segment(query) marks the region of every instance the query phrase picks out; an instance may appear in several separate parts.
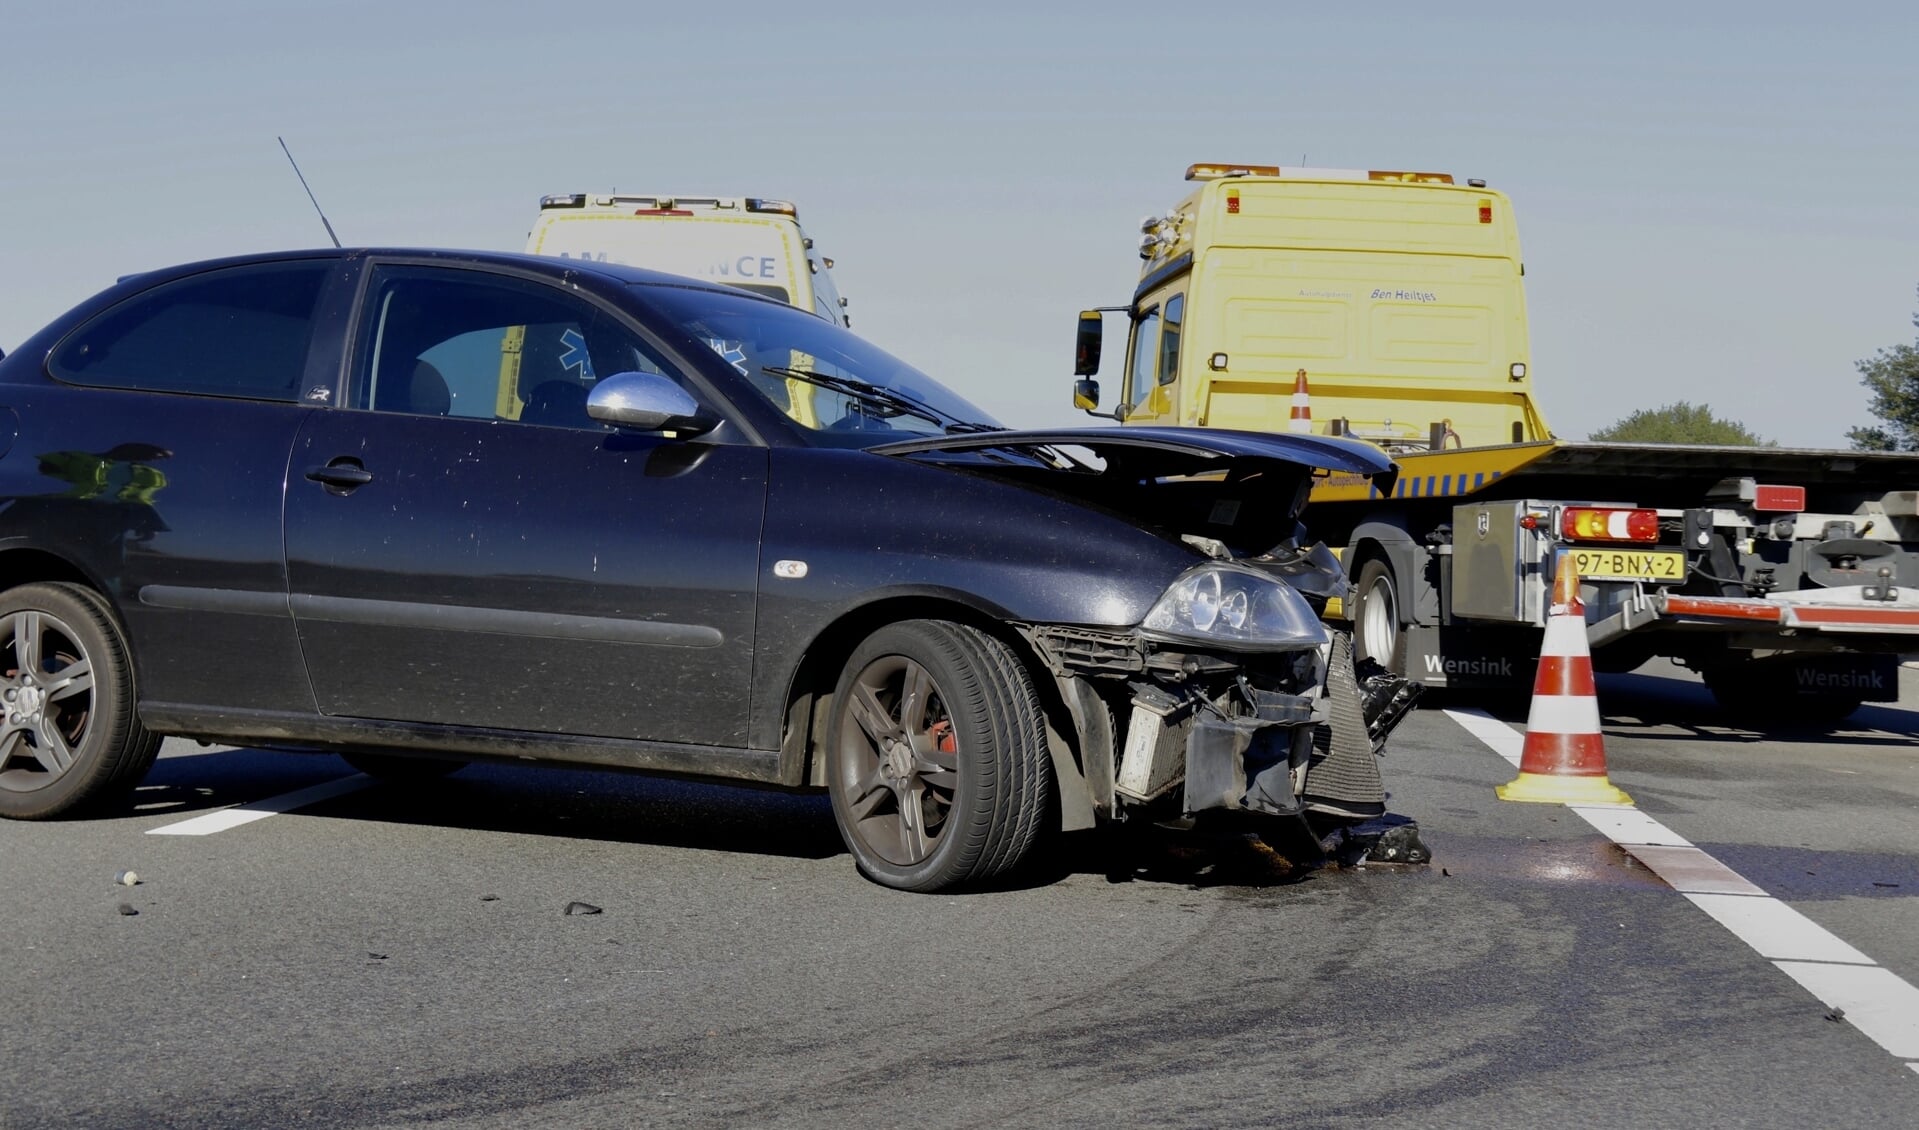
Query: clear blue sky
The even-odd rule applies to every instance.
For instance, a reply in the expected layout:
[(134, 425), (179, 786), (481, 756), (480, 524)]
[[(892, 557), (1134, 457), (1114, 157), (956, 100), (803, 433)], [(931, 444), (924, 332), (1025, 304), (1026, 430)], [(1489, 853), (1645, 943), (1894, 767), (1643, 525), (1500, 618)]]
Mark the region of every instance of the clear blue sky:
[(1138, 218), (1180, 198), (1184, 166), (1198, 160), (1431, 169), (1484, 178), (1514, 197), (1527, 264), (1537, 387), (1556, 431), (1577, 438), (1636, 409), (1690, 399), (1792, 446), (1843, 445), (1846, 427), (1869, 420), (1853, 361), (1914, 336), (1919, 231), (1919, 4), (1615, 3), (1544, 16), (1545, 4), (1018, 3), (528, 4), (443, 0), (279, 4), (235, 1), (0, 3), (0, 349), (125, 272), (225, 253), (322, 244), (325, 236), (273, 138), (284, 134), (343, 241), (519, 249), (542, 193), (615, 188), (792, 198), (850, 298), (855, 328), (1016, 425), (1085, 421), (1067, 406), (1074, 312), (1131, 294)]

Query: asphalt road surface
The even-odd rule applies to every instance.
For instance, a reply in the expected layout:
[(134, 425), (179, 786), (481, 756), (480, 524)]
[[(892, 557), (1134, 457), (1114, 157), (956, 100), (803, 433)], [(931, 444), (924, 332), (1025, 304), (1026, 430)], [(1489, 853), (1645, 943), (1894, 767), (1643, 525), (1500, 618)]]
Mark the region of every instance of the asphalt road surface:
[[(1103, 1126), (1902, 1126), (1919, 1120), (1919, 1013), (1904, 1015), (1919, 964), (1919, 679), (1897, 707), (1868, 706), (1838, 733), (1761, 736), (1719, 713), (1696, 682), (1659, 673), (1601, 678), (1611, 775), (1656, 827), (1747, 885), (1734, 895), (1701, 894), (1668, 854), (1661, 874), (1576, 811), (1495, 800), (1514, 768), (1472, 730), (1499, 735), (1469, 701), (1428, 702), (1400, 730), (1384, 764), (1394, 813), (1417, 820), (1435, 859), (1426, 867), (1308, 866), (1242, 842), (1075, 836), (1054, 870), (1009, 890), (951, 896), (896, 894), (860, 879), (839, 844), (825, 800), (609, 774), (480, 766), (420, 789), (366, 783), (337, 759), (171, 744), (128, 811), (92, 820), (0, 826), (0, 1127)], [(1823, 1000), (1795, 977), (1833, 987)]]

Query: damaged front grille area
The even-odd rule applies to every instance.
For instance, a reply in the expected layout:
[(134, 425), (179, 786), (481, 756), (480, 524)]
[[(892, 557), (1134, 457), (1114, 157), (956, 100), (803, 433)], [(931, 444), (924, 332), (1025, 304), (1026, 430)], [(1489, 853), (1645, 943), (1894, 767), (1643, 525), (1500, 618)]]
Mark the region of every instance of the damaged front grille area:
[[(1132, 633), (1059, 625), (1024, 625), (1022, 631), (1073, 702), (1091, 796), (1109, 818), (1158, 813), (1154, 820), (1221, 810), (1291, 817), (1313, 812), (1342, 819), (1362, 819), (1384, 812), (1385, 791), (1375, 758), (1423, 688), (1369, 660), (1355, 661), (1350, 634), (1334, 631), (1328, 646), (1300, 651), (1232, 654), (1168, 648)], [(1111, 721), (1089, 730), (1089, 710)]]
[(1058, 675), (1122, 676), (1139, 672), (1145, 669), (1145, 653), (1137, 636), (1130, 632), (1120, 633), (1056, 625), (1029, 627), (1027, 635), (1050, 669)]

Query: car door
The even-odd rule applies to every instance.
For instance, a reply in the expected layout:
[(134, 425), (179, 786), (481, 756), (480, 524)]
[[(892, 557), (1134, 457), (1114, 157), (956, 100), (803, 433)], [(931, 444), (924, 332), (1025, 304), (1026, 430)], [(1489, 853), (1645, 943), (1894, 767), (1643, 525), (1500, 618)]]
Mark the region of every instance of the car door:
[(615, 432), (586, 417), (585, 398), (598, 377), (632, 369), (678, 375), (667, 355), (595, 302), (545, 283), (487, 271), (375, 263), (363, 295), (346, 410), (327, 413), (303, 431), (293, 456), (286, 511), (288, 577), (293, 614), (320, 709), (328, 715), (722, 746), (744, 746), (767, 460), (763, 446)]
[(195, 725), (208, 714), (237, 710), (310, 716), (313, 705), (288, 605), (281, 546), (287, 459), (302, 421), (323, 411), (300, 403), (315, 343), (339, 334), (335, 259), (312, 256), (218, 267), (158, 282), (106, 308), (69, 333), (46, 358), (52, 383), (11, 404), (30, 425), (13, 466), (37, 471), (32, 480), (5, 484), (7, 522), (31, 534), (33, 544), (75, 562), (98, 580), (126, 621), (135, 649), (140, 698), (151, 719)]

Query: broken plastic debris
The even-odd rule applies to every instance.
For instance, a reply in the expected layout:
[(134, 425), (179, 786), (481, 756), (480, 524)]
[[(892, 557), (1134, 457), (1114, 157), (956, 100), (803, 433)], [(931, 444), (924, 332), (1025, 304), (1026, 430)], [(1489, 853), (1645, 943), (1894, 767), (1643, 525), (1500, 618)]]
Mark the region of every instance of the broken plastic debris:
[(376, 961), (383, 961), (388, 959), (386, 954), (368, 951), (366, 956), (370, 959)]
[(485, 894), (480, 897), (480, 901), (497, 901), (499, 896), (491, 894)]
[(1835, 1007), (1825, 1014), (1825, 1019), (1832, 1021), (1841, 1021), (1845, 1016), (1845, 1010), (1841, 1007)]
[(141, 881), (137, 873), (131, 870), (122, 870), (115, 875), (115, 883), (124, 886), (137, 886)]
[(130, 904), (122, 902), (117, 906), (118, 913), (122, 916), (134, 916), (140, 912)]
[(602, 908), (585, 902), (573, 901), (566, 906), (564, 913), (569, 916), (578, 915), (596, 915), (602, 913)]

